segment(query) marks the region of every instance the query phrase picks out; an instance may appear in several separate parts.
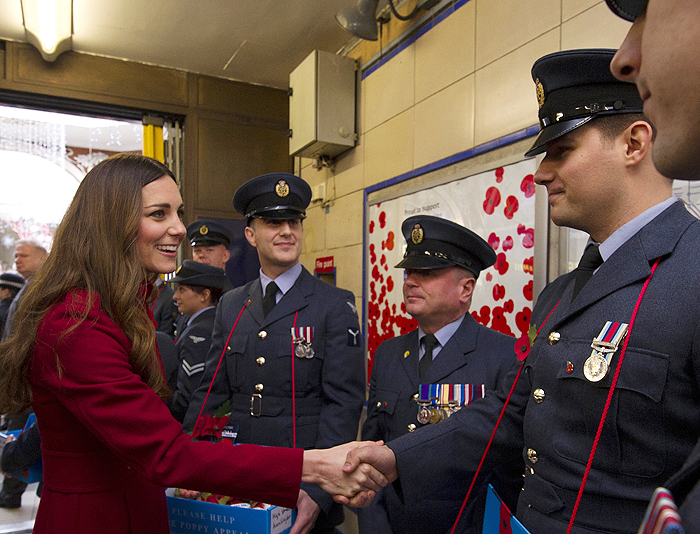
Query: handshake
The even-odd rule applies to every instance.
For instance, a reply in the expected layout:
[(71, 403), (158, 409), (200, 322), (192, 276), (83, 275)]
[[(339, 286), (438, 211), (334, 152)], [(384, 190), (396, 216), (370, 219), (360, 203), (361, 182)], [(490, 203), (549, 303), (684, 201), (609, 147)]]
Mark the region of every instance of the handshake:
[(370, 504), (377, 491), (398, 478), (395, 455), (382, 441), (374, 442), (367, 441), (363, 442), (351, 442), (328, 449), (306, 450), (304, 454), (302, 481), (320, 485), (327, 493), (331, 494), (336, 502), (355, 507), (365, 507)]

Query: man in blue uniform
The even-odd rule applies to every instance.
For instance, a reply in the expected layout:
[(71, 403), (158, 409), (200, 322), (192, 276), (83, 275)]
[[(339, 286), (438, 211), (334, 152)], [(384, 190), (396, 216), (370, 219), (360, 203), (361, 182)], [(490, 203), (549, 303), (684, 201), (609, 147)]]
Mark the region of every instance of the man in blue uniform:
[[(408, 245), (404, 258), (396, 267), (406, 269), (403, 291), (406, 310), (419, 323), (419, 329), (386, 341), (377, 349), (371, 376), (367, 418), (362, 427), (362, 440), (389, 441), (429, 424), (436, 424), (497, 386), (516, 360), (515, 339), (478, 324), (469, 313), (476, 280), (480, 272), (495, 263), (496, 255), (492, 247), (478, 235), (463, 226), (439, 217), (421, 215), (410, 217), (403, 222), (402, 231)], [(454, 494), (441, 493), (424, 499), (416, 508), (406, 512), (393, 487), (389, 486), (379, 493), (370, 507), (358, 510), (360, 532), (364, 534), (446, 532), (458, 514), (464, 495), (461, 483), (444, 483), (445, 487), (454, 490)], [(515, 457), (516, 470), (509, 479), (499, 476), (501, 493), (513, 487), (516, 503), (522, 469)], [(474, 530), (478, 533), (484, 502), (479, 506), (470, 508), (469, 515), (477, 519)]]
[[(302, 244), (302, 222), (311, 197), (310, 187), (301, 179), (288, 173), (273, 173), (254, 178), (239, 188), (233, 199), (234, 207), (247, 219), (246, 238), (257, 251), (261, 266), (259, 279), (226, 293), (218, 305), (211, 347), (200, 387), (195, 393), (184, 421), (184, 428), (192, 428), (204, 402), (206, 412), (211, 414), (227, 400), (231, 400), (231, 421), (239, 443), (310, 448), (325, 448), (356, 439), (365, 393), (364, 355), (354, 296), (351, 292), (328, 285), (312, 276), (299, 262)], [(304, 531), (316, 522), (313, 532), (331, 533), (343, 519), (343, 510), (318, 486), (302, 484), (294, 532)], [(206, 392), (213, 379), (214, 383), (208, 398)], [(214, 377), (220, 358), (221, 366)]]
[(187, 226), (187, 236), (192, 248), (193, 261), (212, 266), (226, 270), (226, 264), (230, 258), (230, 252), (228, 248), (231, 241), (231, 235), (228, 229), (224, 226), (213, 221), (204, 221), (198, 220)]
[[(700, 130), (700, 19), (700, 3), (694, 0), (607, 0), (608, 5), (617, 15), (634, 23), (610, 67), (619, 79), (636, 83), (644, 102), (644, 110), (654, 125), (656, 134), (653, 156), (657, 168), (666, 176), (681, 180), (700, 180), (700, 153), (698, 149)], [(671, 491), (679, 510), (683, 526), (688, 533), (700, 532), (700, 440), (682, 469), (663, 485)]]
[[(672, 182), (657, 172), (651, 160), (652, 128), (640, 113), (643, 105), (634, 85), (612, 79), (608, 66), (615, 51), (564, 51), (539, 59), (532, 68), (540, 106), (541, 132), (529, 154), (547, 151), (534, 179), (547, 188), (552, 221), (588, 232), (592, 241), (576, 271), (556, 279), (541, 293), (531, 319), (538, 332), (486, 460), (485, 469), (515, 448), (521, 451), (527, 467), (516, 515), (527, 528), (536, 533), (565, 533), (577, 507), (572, 529), (573, 534), (599, 532), (636, 533), (652, 491), (678, 469), (698, 439), (700, 428), (700, 344), (700, 274), (696, 267), (700, 238), (700, 224), (672, 194)], [(474, 473), (518, 369), (514, 368), (497, 392), (471, 404), (441, 424), (408, 435), (374, 451), (366, 449), (350, 456), (352, 468), (359, 459), (375, 463), (400, 485), (407, 506), (440, 485), (439, 474), (449, 469), (469, 480)], [(442, 454), (428, 456), (425, 443)]]

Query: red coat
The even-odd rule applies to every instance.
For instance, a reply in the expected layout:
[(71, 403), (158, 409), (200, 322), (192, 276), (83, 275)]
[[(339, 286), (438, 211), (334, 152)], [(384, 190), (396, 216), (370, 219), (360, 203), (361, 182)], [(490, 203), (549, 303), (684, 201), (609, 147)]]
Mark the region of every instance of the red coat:
[(99, 309), (99, 299), (78, 328), (61, 339), (60, 335), (77, 322), (75, 315), (85, 310), (87, 292), (75, 292), (50, 310), (40, 324), (30, 372), (34, 408), (41, 434), (44, 477), (44, 487), (35, 524), (34, 533), (169, 534), (164, 487), (180, 487), (208, 491), (295, 508), (298, 494), (303, 460), (303, 450), (222, 443), (192, 442), (173, 418), (164, 404), (133, 370), (127, 358), (130, 342), (113, 321)]

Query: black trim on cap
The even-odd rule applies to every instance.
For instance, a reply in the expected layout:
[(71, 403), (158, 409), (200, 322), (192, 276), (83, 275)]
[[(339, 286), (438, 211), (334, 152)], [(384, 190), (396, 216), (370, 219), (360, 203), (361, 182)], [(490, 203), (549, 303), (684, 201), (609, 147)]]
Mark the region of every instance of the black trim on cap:
[(258, 218), (283, 220), (294, 219), (300, 219), (302, 220), (306, 218), (306, 214), (304, 210), (300, 210), (292, 206), (273, 206), (271, 207), (265, 207), (250, 212), (244, 215), (247, 218)]
[(525, 157), (531, 157), (542, 153), (546, 151), (546, 144), (576, 129), (592, 120), (595, 116), (591, 115), (583, 118), (574, 119), (557, 123), (541, 130), (538, 136), (530, 149), (525, 153)]
[(634, 22), (637, 17), (642, 13), (648, 4), (648, 0), (606, 0), (608, 7), (618, 16), (630, 22)]

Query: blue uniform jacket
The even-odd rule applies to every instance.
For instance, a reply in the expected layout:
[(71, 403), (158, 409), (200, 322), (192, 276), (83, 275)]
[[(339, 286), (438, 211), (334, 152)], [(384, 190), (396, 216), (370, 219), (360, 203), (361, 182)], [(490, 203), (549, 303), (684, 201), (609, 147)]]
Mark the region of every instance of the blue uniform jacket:
[(175, 322), (178, 315), (178, 309), (176, 304), (173, 299), (174, 290), (167, 285), (163, 284), (160, 288), (153, 290), (158, 292), (156, 300), (150, 305), (157, 325), (155, 330), (163, 332), (174, 338)]
[[(526, 464), (526, 474), (516, 515), (533, 534), (566, 532), (620, 352), (615, 353), (608, 376), (595, 384), (584, 377), (583, 367), (592, 350), (591, 344), (607, 321), (629, 322), (643, 285), (657, 257), (662, 259), (647, 289), (629, 339), (629, 345), (574, 526), (573, 533), (596, 532), (636, 533), (652, 491), (679, 469), (697, 441), (700, 428), (700, 272), (696, 265), (700, 246), (700, 222), (677, 201), (626, 242), (603, 264), (572, 303), (573, 274), (564, 275), (545, 288), (534, 308), (532, 322), (539, 328), (558, 302), (537, 337), (485, 464), (486, 469), (514, 450), (521, 451)], [(445, 421), (390, 443), (396, 455), (401, 489), (407, 505), (441, 489), (438, 474), (447, 470), (469, 479), (477, 466), (516, 372), (515, 367), (497, 391)], [(428, 449), (444, 452), (425, 461)]]
[(171, 414), (182, 423), (193, 395), (200, 383), (204, 370), (207, 355), (211, 345), (212, 333), (214, 325), (216, 309), (210, 308), (197, 315), (177, 339), (175, 346), (177, 351), (179, 364), (177, 372), (177, 384), (170, 405)]
[[(362, 428), (362, 439), (390, 441), (423, 426), (417, 419), (419, 405), (413, 400), (419, 389), (418, 354), (419, 344), (417, 329), (407, 334), (385, 341), (376, 352), (371, 376), (367, 418)], [(487, 390), (493, 390), (501, 382), (516, 359), (514, 349), (515, 339), (478, 324), (470, 314), (466, 314), (460, 326), (431, 364), (422, 382), (428, 384), (461, 384), (484, 385)], [(370, 508), (358, 510), (360, 529), (363, 534), (401, 532), (435, 532), (448, 531), (457, 515), (468, 486), (458, 481), (450, 485), (450, 491), (433, 500), (425, 500), (405, 510), (393, 487), (389, 487), (378, 494)], [(522, 474), (522, 462), (516, 457), (518, 477)], [(443, 453), (436, 449), (430, 456)]]
[[(185, 429), (193, 428), (224, 347), (226, 351), (204, 411), (211, 414), (229, 398), (232, 405), (231, 422), (238, 425), (238, 442), (291, 447), (293, 443), (292, 410), (292, 360), (294, 358), (296, 407), (296, 445), (300, 448), (325, 448), (357, 439), (361, 411), (365, 397), (365, 368), (363, 347), (353, 293), (319, 281), (304, 268), (295, 283), (265, 318), (262, 312), (262, 291), (259, 279), (226, 293), (217, 308), (211, 348), (207, 357), (206, 368), (199, 387), (195, 393), (184, 421)], [(303, 488), (333, 521), (342, 521), (342, 507), (334, 504), (332, 497), (315, 485), (303, 484)], [(296, 320), (296, 328), (308, 327), (314, 357), (308, 358), (292, 357), (292, 330)], [(240, 318), (235, 330), (230, 333), (240, 312)]]

